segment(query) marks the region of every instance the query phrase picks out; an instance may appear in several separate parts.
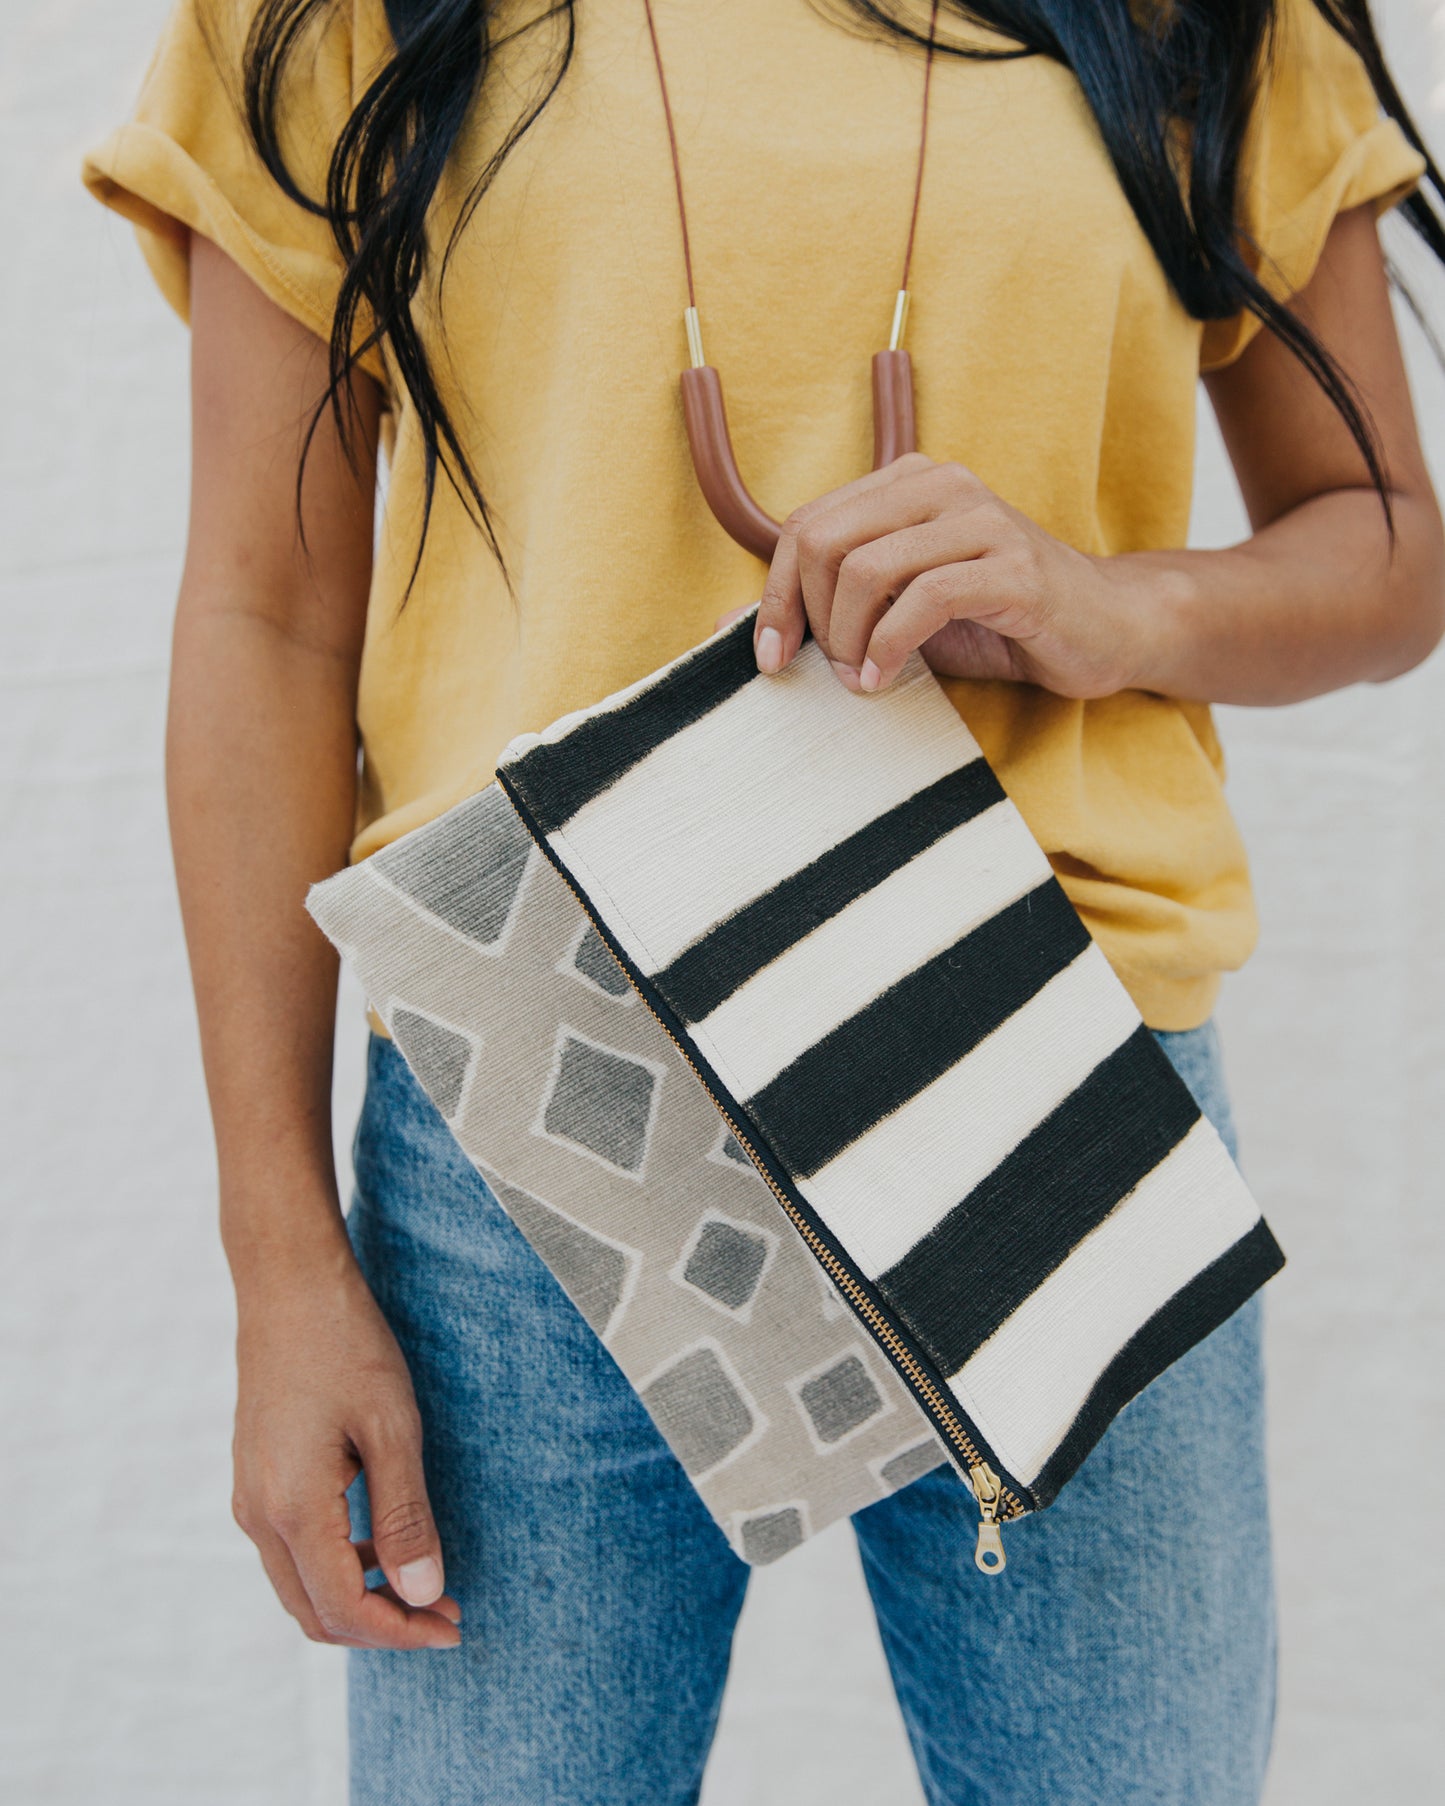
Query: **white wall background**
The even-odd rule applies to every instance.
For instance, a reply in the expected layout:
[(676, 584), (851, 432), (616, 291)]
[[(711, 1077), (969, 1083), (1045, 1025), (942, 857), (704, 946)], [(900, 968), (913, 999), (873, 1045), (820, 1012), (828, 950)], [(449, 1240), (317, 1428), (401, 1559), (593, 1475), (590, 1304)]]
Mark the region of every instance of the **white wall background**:
[[(0, 1796), (19, 1806), (339, 1806), (345, 1799), (341, 1655), (304, 1642), (276, 1604), (227, 1510), (232, 1308), (212, 1223), (212, 1161), (164, 829), (160, 759), (169, 618), (178, 580), (187, 493), (187, 341), (145, 272), (128, 226), (83, 194), (79, 148), (127, 112), (167, 0), (6, 0), (0, 78), (0, 300), (5, 366), (0, 487), (0, 1022)], [(1442, 1255), (1445, 1251), (1445, 653), (1405, 680), (1277, 712), (1222, 711), (1234, 801), (1252, 849), (1265, 926), (1261, 952), (1229, 986), (1221, 1013), (1250, 1175), (1292, 1261), (1270, 1292), (1274, 1479), (1284, 1625), (1282, 1724), (1269, 1806), (1355, 1806), (1360, 1797), (1434, 1798), (1445, 1764), (1439, 1705), (1445, 1686)], [(845, 1527), (755, 1581), (706, 1795), (707, 1806), (913, 1805), (918, 1796)], [(1445, 73), (1424, 0), (1384, 0), (1394, 59), (1424, 118), (1445, 138), (1430, 72)], [(1241, 529), (1232, 483), (1206, 428), (1197, 539), (1224, 543)], [(1445, 478), (1445, 383), (1409, 330), (1416, 394), (1438, 471)], [(337, 1123), (344, 1142), (359, 1094), (360, 1005), (352, 995), (344, 1007)]]

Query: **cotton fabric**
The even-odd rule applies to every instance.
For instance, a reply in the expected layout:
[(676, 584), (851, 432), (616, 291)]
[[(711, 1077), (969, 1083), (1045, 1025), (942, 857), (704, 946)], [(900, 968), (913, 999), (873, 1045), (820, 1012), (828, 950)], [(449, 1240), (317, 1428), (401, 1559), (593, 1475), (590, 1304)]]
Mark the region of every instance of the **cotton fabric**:
[[(445, 395), (495, 513), (516, 599), (446, 481), (438, 488), (417, 592), (397, 614), (420, 526), (422, 440), (386, 354), (364, 364), (386, 386), (388, 483), (360, 682), (363, 779), (353, 856), (359, 859), (488, 783), (503, 745), (631, 682), (707, 636), (720, 612), (756, 599), (764, 569), (714, 523), (692, 480), (677, 389), (685, 295), (671, 172), (641, 0), (580, 0), (575, 66), (462, 231), (441, 295), (435, 268), (472, 180), (548, 62), (557, 22), (512, 32), (436, 202), (433, 263), (416, 301)], [(1117, 183), (1076, 80), (1047, 59), (974, 62), (941, 56), (935, 72), (930, 150), (912, 282), (920, 447), (961, 462), (1059, 538), (1097, 554), (1182, 544), (1189, 525), (1197, 373), (1237, 357), (1255, 329), (1247, 319), (1199, 325), (1177, 303)], [(657, 13), (678, 124), (708, 358), (721, 369), (740, 464), (760, 502), (777, 516), (864, 471), (872, 454), (868, 359), (886, 340), (911, 200), (922, 66), (918, 52), (860, 34), (804, 0), (658, 0)], [(949, 680), (945, 685), (1150, 1027), (1184, 1029), (1208, 1017), (1222, 972), (1240, 966), (1258, 937), (1247, 859), (1224, 795), (1224, 764), (1209, 707), (1137, 690), (1082, 703), (1025, 684)], [(187, 225), (217, 240), (279, 305), (320, 334), (331, 320), (343, 263), (325, 221), (284, 196), (249, 146), (235, 105), (237, 53), (256, 1), (176, 0), (129, 117), (87, 149), (80, 173), (91, 194), (130, 218), (163, 295), (188, 318)], [(1335, 213), (1366, 201), (1383, 211), (1415, 185), (1424, 163), (1376, 107), (1362, 66), (1305, 0), (1284, 0), (1275, 74), (1264, 85), (1247, 154), (1244, 224), (1267, 281), (1282, 295), (1307, 281)], [(285, 98), (284, 148), (306, 193), (321, 194), (328, 147), (389, 50), (380, 0), (344, 0), (310, 21)], [(511, 0), (497, 10), (497, 40), (543, 11), (538, 0)]]
[[(1278, 1270), (1284, 1258), (1222, 1141), (1171, 1068), (932, 672), (916, 651), (881, 696), (844, 691), (815, 641), (774, 677), (757, 672), (748, 612), (657, 674), (504, 749), (497, 779), (539, 846), (563, 874), (782, 1197), (926, 1378), (919, 1391), (968, 1472), (981, 1453), (1001, 1479), (1007, 1505), (1046, 1506), (1120, 1407)], [(423, 965), (406, 932), (351, 929), (344, 902), (371, 862), (316, 888), (334, 912), (318, 916), (366, 973), (385, 961), (393, 995), (409, 996)], [(440, 997), (441, 1022), (456, 1023), (477, 989), (459, 978)], [(448, 816), (404, 841), (420, 869)], [(511, 1016), (479, 1009), (494, 1042), (517, 1032)], [(481, 884), (490, 856), (472, 834), (472, 884)]]
[[(429, 1492), (462, 1622), (462, 1647), (445, 1653), (348, 1653), (353, 1806), (617, 1806), (678, 1806), (698, 1798), (748, 1578), (625, 1378), (472, 1166), (394, 1046), (374, 1036), (355, 1150), (356, 1187), (348, 1222), (359, 1261), (400, 1340), (418, 1391)], [(1054, 1507), (1008, 1526), (1009, 1569), (987, 1578), (973, 1568), (974, 1504), (964, 1483), (945, 1465), (852, 1518), (892, 1677), (930, 1806), (1183, 1806), (1257, 1806), (1271, 1734), (1275, 1652), (1258, 1294), (1117, 1417)], [(1236, 1146), (1214, 1024), (1158, 1040), (1232, 1150)], [(354, 1533), (366, 1531), (365, 1480), (355, 1482)]]

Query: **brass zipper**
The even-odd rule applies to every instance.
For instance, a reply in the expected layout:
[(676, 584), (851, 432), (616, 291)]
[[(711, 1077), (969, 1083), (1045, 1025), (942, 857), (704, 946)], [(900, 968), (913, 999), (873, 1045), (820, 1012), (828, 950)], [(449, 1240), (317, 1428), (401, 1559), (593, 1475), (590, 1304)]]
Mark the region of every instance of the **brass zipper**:
[(940, 1392), (882, 1314), (778, 1184), (687, 1049), (655, 1007), (616, 950), (589, 902), (565, 867), (538, 840), (506, 782), (498, 785), (527, 833), (562, 876), (629, 985), (688, 1066), (729, 1129), (814, 1255), (921, 1395), (928, 1400), (937, 1419), (964, 1460), (980, 1514), (974, 1564), (985, 1574), (999, 1574), (1007, 1564), (999, 1526), (1025, 1513), (1025, 1507), (1002, 1483), (957, 1419)]

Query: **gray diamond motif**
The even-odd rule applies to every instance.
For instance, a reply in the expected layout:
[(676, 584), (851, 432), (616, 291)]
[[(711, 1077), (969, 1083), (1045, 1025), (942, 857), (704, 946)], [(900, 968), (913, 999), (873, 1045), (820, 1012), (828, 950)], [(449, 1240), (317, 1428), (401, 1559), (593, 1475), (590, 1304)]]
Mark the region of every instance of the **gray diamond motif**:
[(589, 924), (578, 945), (573, 962), (576, 970), (596, 986), (611, 996), (620, 997), (627, 995), (631, 989), (629, 982), (595, 927)]
[(711, 1469), (746, 1440), (753, 1428), (753, 1415), (747, 1403), (728, 1376), (712, 1348), (695, 1349), (652, 1381), (642, 1392), (643, 1401), (686, 1471), (695, 1477)]
[(495, 783), (426, 826), (414, 837), (406, 836), (375, 855), (376, 867), (400, 889), (464, 937), (483, 945), (495, 942), (503, 931), (520, 886), (531, 840), (500, 788)]
[(459, 1105), (472, 1055), (472, 1044), (466, 1036), (412, 1011), (399, 1008), (393, 1012), (391, 1024), (393, 1036), (443, 1117), (450, 1119)]
[(849, 1354), (822, 1373), (804, 1383), (799, 1389), (799, 1395), (820, 1440), (824, 1445), (836, 1442), (883, 1409), (884, 1401), (858, 1354)]
[(754, 1170), (753, 1163), (740, 1143), (731, 1131), (726, 1131), (720, 1150), (724, 1157), (740, 1166)]
[(945, 1462), (947, 1458), (940, 1444), (935, 1440), (928, 1440), (901, 1451), (886, 1461), (879, 1470), (883, 1483), (890, 1488), (899, 1489)]
[(754, 1296), (768, 1253), (768, 1243), (762, 1236), (746, 1231), (729, 1222), (712, 1219), (705, 1222), (683, 1270), (683, 1276), (687, 1282), (730, 1310), (740, 1311)]
[(569, 1036), (562, 1046), (555, 1084), (545, 1106), (543, 1125), (546, 1132), (587, 1149), (611, 1165), (632, 1174), (641, 1171), (657, 1079), (651, 1070), (628, 1057)]
[(533, 1195), (492, 1175), (488, 1179), (510, 1216), (555, 1275), (592, 1329), (604, 1335), (621, 1301), (631, 1263), (641, 1256), (628, 1253), (598, 1238)]
[(752, 1517), (741, 1525), (741, 1539), (745, 1559), (756, 1565), (763, 1565), (778, 1559), (800, 1545), (804, 1539), (804, 1528), (800, 1512), (794, 1507), (786, 1507), (777, 1511)]

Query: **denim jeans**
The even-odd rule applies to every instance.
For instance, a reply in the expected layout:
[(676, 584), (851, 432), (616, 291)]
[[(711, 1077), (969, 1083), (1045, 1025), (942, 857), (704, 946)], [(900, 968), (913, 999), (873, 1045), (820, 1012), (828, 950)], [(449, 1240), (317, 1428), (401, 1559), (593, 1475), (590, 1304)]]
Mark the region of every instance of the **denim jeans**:
[[(463, 1607), (461, 1648), (442, 1652), (348, 1652), (353, 1806), (675, 1806), (698, 1798), (749, 1570), (731, 1551), (627, 1381), (468, 1161), (392, 1044), (374, 1035), (355, 1149), (357, 1185), (348, 1222), (357, 1257), (409, 1361), (424, 1425), (426, 1471), (452, 1592)], [(1274, 1711), (1274, 1620), (1263, 1447), (1260, 1300), (1258, 1295), (1128, 1405), (1050, 1509), (1009, 1526), (1007, 1572), (986, 1578), (974, 1569), (975, 1506), (952, 1468), (938, 1468), (852, 1518), (891, 1673), (929, 1806), (1254, 1806), (1261, 1788)], [(1235, 1144), (1214, 1024), (1157, 1038), (1233, 1151)], [(351, 1497), (357, 1535), (366, 1531), (364, 1479)]]

